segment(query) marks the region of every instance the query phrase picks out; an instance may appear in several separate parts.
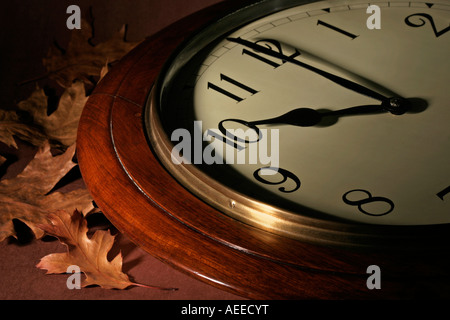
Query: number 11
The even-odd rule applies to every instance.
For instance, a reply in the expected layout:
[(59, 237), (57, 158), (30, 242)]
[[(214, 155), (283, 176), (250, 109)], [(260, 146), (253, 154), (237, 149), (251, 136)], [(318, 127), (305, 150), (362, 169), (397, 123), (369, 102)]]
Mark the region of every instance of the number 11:
[[(239, 82), (223, 74), (220, 74), (220, 80), (223, 81), (227, 82), (235, 86), (244, 90), (253, 95), (257, 93), (258, 93), (258, 91)], [(208, 82), (207, 87), (207, 89), (211, 89), (224, 95), (236, 101), (236, 102), (240, 102), (245, 99), (232, 93), (210, 82)]]

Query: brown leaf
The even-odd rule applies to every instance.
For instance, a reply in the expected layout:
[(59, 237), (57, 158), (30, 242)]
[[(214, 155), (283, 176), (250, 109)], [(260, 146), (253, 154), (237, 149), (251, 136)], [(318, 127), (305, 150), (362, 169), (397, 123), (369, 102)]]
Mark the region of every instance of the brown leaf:
[(45, 256), (37, 265), (38, 268), (47, 269), (47, 274), (60, 273), (65, 273), (70, 265), (77, 265), (86, 276), (82, 286), (97, 285), (107, 289), (124, 289), (130, 286), (138, 286), (168, 290), (174, 290), (170, 288), (153, 287), (131, 282), (126, 274), (122, 272), (122, 257), (120, 253), (110, 262), (107, 258), (108, 252), (110, 251), (114, 243), (115, 236), (112, 236), (109, 231), (101, 230), (96, 230), (90, 239), (87, 235), (88, 229), (86, 219), (76, 210), (72, 215), (65, 211), (58, 211), (48, 216), (50, 224), (40, 226), (47, 233), (56, 237), (67, 246), (68, 250), (64, 253), (56, 253)]
[(128, 42), (124, 41), (126, 31), (125, 26), (113, 37), (108, 41), (95, 45), (91, 45), (92, 32), (92, 28), (88, 22), (82, 20), (81, 25), (81, 29), (72, 31), (72, 36), (67, 48), (64, 52), (56, 46), (50, 48), (47, 57), (43, 59), (43, 63), (49, 73), (49, 77), (54, 79), (64, 87), (69, 86), (76, 78), (87, 83), (92, 83), (90, 78), (99, 76), (101, 70), (107, 61), (113, 62), (120, 59), (133, 48), (137, 45), (137, 42)]
[(80, 81), (75, 81), (71, 86), (66, 89), (60, 98), (57, 109), (49, 116), (47, 114), (47, 97), (42, 89), (37, 89), (30, 98), (18, 104), (19, 109), (28, 112), (31, 116), (33, 120), (33, 124), (40, 126), (48, 140), (53, 141), (64, 147), (70, 146), (75, 143), (78, 125), (81, 114), (85, 104), (88, 98), (86, 97), (84, 84)]
[(39, 149), (34, 158), (20, 174), (13, 178), (0, 181), (0, 242), (10, 236), (16, 236), (13, 224), (13, 219), (17, 219), (25, 223), (33, 232), (37, 238), (42, 237), (43, 231), (35, 225), (39, 224), (46, 223), (48, 214), (57, 210), (73, 210), (77, 209), (86, 213), (92, 209), (92, 199), (89, 193), (86, 189), (79, 189), (67, 193), (53, 192), (47, 195), (52, 189), (76, 164), (71, 161), (75, 151), (75, 145), (69, 147), (65, 153), (61, 155), (53, 157), (50, 151), (50, 145), (47, 143)]
[(83, 82), (77, 81), (68, 87), (60, 97), (58, 107), (51, 115), (47, 115), (48, 99), (43, 89), (37, 87), (29, 98), (18, 103), (17, 109), (27, 114), (26, 120), (19, 118), (17, 111), (8, 111), (0, 110), (0, 140), (9, 146), (17, 148), (14, 138), (15, 136), (36, 146), (41, 146), (48, 141), (51, 141), (52, 146), (65, 148), (75, 143), (76, 139), (78, 123), (83, 109), (87, 99)]
[(46, 140), (45, 136), (40, 128), (33, 125), (20, 119), (20, 118), (16, 111), (12, 110), (4, 110), (0, 109), (0, 141), (4, 143), (9, 147), (13, 147), (17, 149), (17, 145), (14, 139), (16, 137), (24, 141), (30, 142), (32, 144), (38, 146), (42, 144)]
[(100, 71), (100, 77), (98, 81), (99, 82), (104, 78), (109, 71), (108, 62), (107, 60), (106, 62)]

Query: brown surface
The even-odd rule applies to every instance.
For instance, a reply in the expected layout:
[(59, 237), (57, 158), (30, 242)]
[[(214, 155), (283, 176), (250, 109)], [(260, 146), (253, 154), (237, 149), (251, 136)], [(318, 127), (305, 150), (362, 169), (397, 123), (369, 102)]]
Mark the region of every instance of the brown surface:
[[(38, 240), (22, 237), (24, 244), (12, 239), (0, 243), (0, 299), (164, 299), (239, 299), (239, 297), (205, 284), (175, 270), (152, 257), (131, 243), (126, 237), (119, 233), (114, 251), (122, 250), (124, 258), (124, 271), (137, 282), (179, 288), (175, 293), (135, 287), (124, 290), (107, 290), (95, 287), (78, 290), (69, 290), (66, 286), (67, 275), (45, 275), (45, 271), (35, 267), (41, 257), (51, 253), (64, 251), (65, 247), (55, 240)], [(71, 1), (42, 0), (23, 3), (11, 2), (2, 3), (0, 14), (2, 49), (0, 64), (0, 108), (11, 108), (16, 102), (26, 98), (35, 86), (36, 80), (18, 87), (18, 83), (40, 77), (44, 72), (41, 59), (46, 56), (49, 46), (56, 40), (63, 48), (67, 43), (71, 32), (64, 26), (68, 15), (65, 12), (68, 5), (76, 3)], [(132, 6), (128, 0), (109, 1), (105, 0), (88, 1), (76, 1), (82, 11), (82, 17), (90, 20), (89, 10), (93, 13), (95, 34), (94, 42), (98, 43), (106, 40), (118, 31), (123, 24), (128, 24), (128, 40), (133, 41), (141, 40), (182, 17), (199, 9), (217, 2), (219, 0), (195, 0), (187, 2), (180, 0), (161, 1), (157, 0), (134, 1)], [(16, 153), (19, 160), (9, 167), (5, 177), (12, 177), (23, 169), (36, 150), (24, 144), (19, 151), (11, 150), (0, 144), (0, 150), (10, 153)], [(83, 184), (82, 180), (77, 180), (69, 186), (73, 188)], [(46, 78), (37, 82), (42, 86), (47, 83)]]
[(187, 300), (220, 299), (238, 299), (240, 298), (212, 287), (176, 271), (147, 254), (129, 241), (126, 237), (119, 235), (116, 239), (115, 254), (119, 248), (124, 256), (123, 269), (134, 281), (145, 284), (180, 288), (176, 291), (163, 291), (145, 288), (133, 287), (123, 290), (109, 290), (98, 287), (90, 287), (77, 290), (69, 290), (66, 286), (67, 275), (46, 275), (44, 271), (35, 267), (41, 258), (49, 253), (64, 252), (65, 248), (57, 241), (34, 241), (22, 245), (5, 241), (0, 244), (0, 300), (17, 299), (21, 300), (38, 299), (62, 299), (91, 300), (95, 299), (134, 300)]

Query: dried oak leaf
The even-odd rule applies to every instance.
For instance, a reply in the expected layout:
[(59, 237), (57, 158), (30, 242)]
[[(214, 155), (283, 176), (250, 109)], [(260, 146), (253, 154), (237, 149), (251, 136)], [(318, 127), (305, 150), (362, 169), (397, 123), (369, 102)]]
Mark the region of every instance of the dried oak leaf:
[(47, 215), (57, 210), (73, 210), (77, 209), (85, 213), (89, 212), (93, 208), (92, 199), (87, 189), (78, 189), (66, 193), (54, 192), (48, 194), (59, 181), (76, 165), (72, 160), (75, 150), (75, 145), (71, 146), (62, 155), (56, 156), (52, 156), (50, 149), (50, 145), (46, 142), (38, 151), (33, 159), (21, 173), (13, 178), (0, 181), (0, 242), (10, 236), (16, 237), (13, 220), (18, 219), (27, 225), (32, 231), (37, 238), (41, 238), (44, 233), (37, 225), (47, 222)]
[(24, 141), (30, 142), (32, 144), (38, 146), (42, 144), (46, 139), (40, 127), (33, 126), (29, 123), (23, 121), (15, 110), (6, 110), (0, 109), (0, 141), (4, 143), (9, 147), (14, 147), (16, 150), (18, 147), (15, 141), (14, 136)]
[(68, 267), (72, 265), (77, 265), (86, 277), (81, 286), (98, 285), (107, 289), (124, 289), (130, 286), (137, 286), (167, 290), (175, 290), (172, 288), (164, 288), (144, 285), (132, 282), (126, 274), (122, 272), (122, 257), (121, 253), (117, 254), (112, 261), (108, 260), (107, 256), (114, 243), (115, 236), (111, 235), (109, 231), (103, 230), (98, 230), (89, 238), (87, 234), (88, 229), (86, 220), (81, 213), (76, 210), (71, 215), (66, 211), (61, 210), (49, 215), (50, 224), (40, 226), (45, 232), (56, 237), (68, 247), (67, 252), (63, 253), (55, 253), (43, 257), (37, 265), (38, 268), (47, 270), (47, 274), (62, 273), (66, 273)]
[(18, 104), (19, 109), (28, 112), (32, 118), (33, 124), (41, 127), (47, 139), (64, 147), (74, 144), (76, 140), (78, 124), (83, 109), (88, 98), (86, 95), (84, 83), (80, 81), (75, 81), (64, 91), (59, 100), (57, 109), (51, 114), (47, 116), (47, 98), (43, 90), (38, 88), (29, 99), (23, 101)]
[(50, 48), (46, 58), (43, 59), (43, 63), (48, 73), (48, 76), (58, 82), (64, 87), (69, 86), (76, 78), (90, 84), (92, 83), (92, 77), (98, 77), (100, 71), (107, 61), (113, 62), (120, 59), (139, 43), (137, 42), (130, 42), (124, 41), (126, 29), (124, 25), (119, 32), (109, 40), (95, 45), (91, 45), (91, 39), (93, 35), (91, 26), (86, 20), (81, 20), (81, 29), (73, 29), (70, 41), (66, 50), (62, 50), (56, 46)]
[(17, 108), (19, 112), (26, 113), (26, 119), (21, 118), (16, 111), (12, 110), (6, 111), (0, 109), (0, 140), (9, 146), (17, 148), (14, 138), (15, 137), (39, 147), (48, 141), (54, 146), (65, 148), (75, 143), (76, 139), (78, 125), (81, 114), (88, 97), (86, 96), (84, 84), (80, 81), (75, 81), (71, 86), (66, 89), (60, 97), (57, 109), (49, 115), (47, 114), (48, 102), (48, 98), (43, 89), (37, 87), (30, 96), (29, 98), (18, 103)]

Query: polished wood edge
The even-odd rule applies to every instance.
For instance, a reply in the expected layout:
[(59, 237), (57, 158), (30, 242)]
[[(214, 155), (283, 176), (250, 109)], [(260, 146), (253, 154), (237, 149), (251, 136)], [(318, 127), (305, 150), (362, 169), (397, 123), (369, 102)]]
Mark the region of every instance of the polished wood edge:
[[(306, 285), (305, 280), (319, 282), (323, 274), (293, 268), (267, 260), (263, 261), (259, 258), (223, 245), (173, 219), (139, 190), (124, 170), (116, 170), (121, 167), (111, 144), (107, 144), (110, 137), (110, 130), (107, 125), (108, 113), (103, 107), (116, 103), (114, 96), (96, 96), (90, 101), (81, 126), (82, 132), (91, 132), (95, 128), (96, 135), (82, 138), (78, 145), (78, 153), (80, 164), (90, 164), (81, 166), (83, 177), (87, 177), (86, 183), (98, 205), (117, 228), (129, 236), (131, 240), (159, 259), (201, 280), (234, 293), (257, 299), (278, 298), (309, 298), (345, 296), (346, 288), (339, 288), (334, 282), (340, 282), (342, 274), (327, 280), (334, 289), (324, 286), (316, 290)], [(270, 288), (270, 284), (278, 283), (284, 278), (283, 287), (278, 289)], [(355, 279), (363, 287), (363, 277)], [(270, 272), (261, 274), (261, 270), (269, 268)], [(231, 261), (233, 268), (226, 268)], [(241, 286), (247, 287), (244, 291)], [(86, 153), (88, 147), (91, 151)]]

